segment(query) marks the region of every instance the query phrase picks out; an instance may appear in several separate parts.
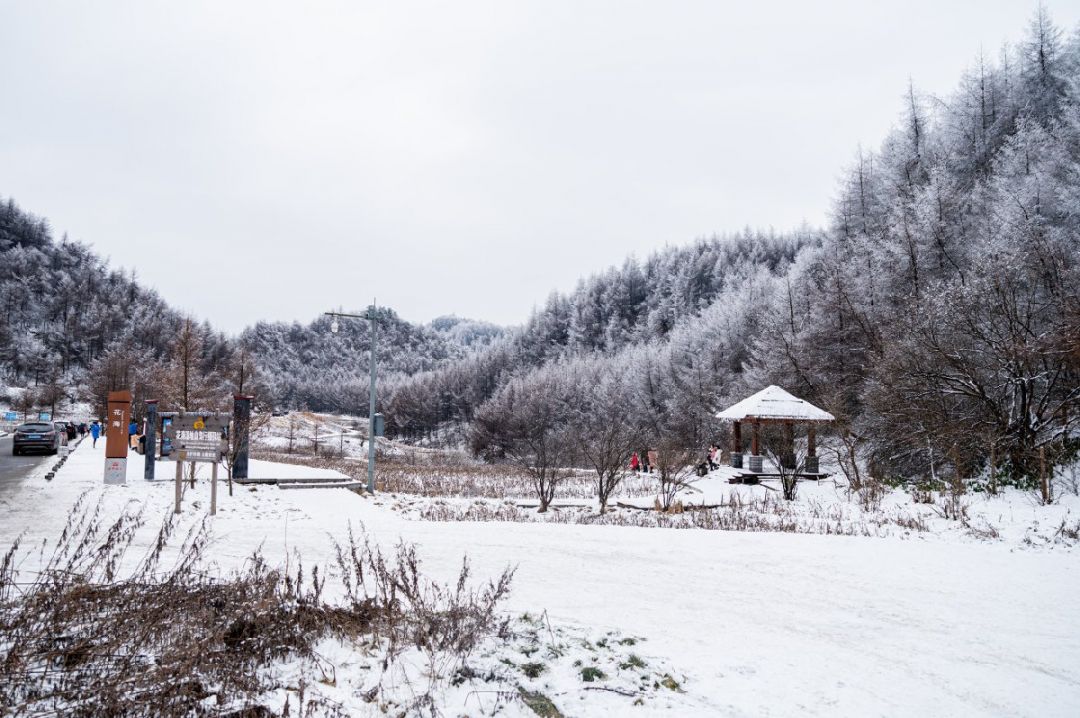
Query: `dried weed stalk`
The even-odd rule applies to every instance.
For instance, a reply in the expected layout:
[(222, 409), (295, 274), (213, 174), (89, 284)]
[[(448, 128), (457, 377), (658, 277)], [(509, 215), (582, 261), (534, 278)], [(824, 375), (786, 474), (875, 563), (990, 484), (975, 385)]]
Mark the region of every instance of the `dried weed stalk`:
[[(178, 546), (172, 546), (176, 526), (170, 513), (141, 558), (125, 559), (144, 520), (142, 511), (128, 510), (110, 524), (103, 523), (101, 504), (87, 508), (84, 494), (49, 556), (29, 582), (18, 582), (19, 541), (0, 558), (0, 714), (87, 716), (269, 716), (289, 713), (289, 701), (277, 711), (281, 689), (288, 688), (296, 701), (296, 677), (286, 686), (275, 667), (285, 661), (301, 665), (299, 715), (345, 715), (344, 709), (304, 688), (334, 672), (314, 649), (325, 638), (353, 641), (381, 651), (384, 672), (403, 649), (415, 646), (429, 658), (433, 688), (441, 673), (461, 663), (483, 639), (505, 630), (496, 609), (508, 592), (513, 572), (509, 569), (483, 589), (470, 588), (467, 562), (454, 586), (442, 586), (423, 577), (414, 548), (401, 544), (391, 560), (354, 535), (336, 551), (347, 598), (332, 603), (324, 599), (325, 575), (316, 566), (306, 572), (298, 560), (295, 570), (273, 568), (257, 552), (229, 576), (215, 578), (202, 570), (209, 537), (206, 523), (194, 526)], [(377, 683), (367, 698), (375, 700), (380, 687)]]

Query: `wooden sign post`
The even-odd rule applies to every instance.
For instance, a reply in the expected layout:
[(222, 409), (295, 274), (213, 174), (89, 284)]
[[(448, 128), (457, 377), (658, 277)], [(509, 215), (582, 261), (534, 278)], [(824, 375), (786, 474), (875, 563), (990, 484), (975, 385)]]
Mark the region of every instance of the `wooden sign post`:
[(127, 432), (131, 405), (131, 395), (129, 391), (111, 391), (108, 396), (108, 416), (105, 424), (106, 438), (104, 484), (121, 485), (126, 484), (126, 467), (129, 444)]
[(178, 514), (181, 513), (182, 483), (182, 475), (184, 462), (180, 461), (176, 461), (175, 480), (175, 502), (174, 513)]
[(217, 501), (217, 466), (227, 448), (229, 421), (228, 415), (208, 413), (181, 413), (173, 419), (165, 431), (165, 438), (171, 442), (171, 451), (168, 457), (176, 462), (175, 506), (174, 513), (181, 513), (182, 484), (182, 468), (185, 462), (190, 462), (194, 473), (195, 463), (210, 463), (212, 468), (210, 515), (216, 515)]

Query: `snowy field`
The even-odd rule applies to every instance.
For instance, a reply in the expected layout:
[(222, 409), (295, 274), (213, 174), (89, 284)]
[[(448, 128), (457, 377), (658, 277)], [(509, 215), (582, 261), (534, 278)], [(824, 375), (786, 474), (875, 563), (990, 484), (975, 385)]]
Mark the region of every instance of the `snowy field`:
[[(505, 645), (488, 645), (480, 658), (528, 691), (545, 694), (564, 715), (917, 716), (1003, 715), (1072, 716), (1080, 713), (1080, 613), (1072, 607), (1080, 590), (1080, 558), (1068, 541), (1027, 541), (1033, 522), (1050, 527), (1077, 513), (1075, 496), (1048, 510), (1035, 506), (1025, 494), (985, 500), (972, 511), (998, 522), (1000, 538), (986, 541), (933, 520), (926, 531), (893, 531), (881, 537), (625, 527), (553, 522), (423, 521), (403, 509), (409, 497), (382, 495), (372, 501), (344, 490), (283, 491), (270, 487), (238, 487), (231, 498), (220, 485), (211, 570), (229, 570), (260, 548), (271, 562), (302, 554), (305, 563), (331, 564), (334, 542), (361, 523), (373, 539), (388, 548), (402, 540), (416, 544), (426, 573), (445, 581), (455, 580), (463, 555), (468, 554), (477, 580), (496, 576), (508, 565), (518, 567), (507, 609), (514, 618), (518, 636)], [(103, 441), (95, 451), (85, 441), (51, 482), (31, 476), (0, 505), (0, 541), (7, 545), (20, 535), (28, 548), (19, 570), (31, 572), (42, 540), (54, 541), (78, 495), (90, 489), (92, 502), (101, 495), (106, 516), (143, 506), (153, 517), (173, 510), (172, 464), (159, 464), (160, 482), (143, 482), (141, 457), (132, 457), (127, 486), (102, 486)], [(475, 682), (441, 688), (442, 711), (448, 715), (536, 715), (520, 700), (477, 689)], [(346, 650), (329, 646), (326, 654), (339, 665), (338, 685), (322, 689), (360, 714), (377, 710), (355, 697), (368, 679)], [(209, 509), (209, 487), (204, 479), (184, 496), (184, 523), (200, 521)], [(753, 500), (762, 487), (731, 487), (718, 480), (703, 484), (702, 501), (724, 500), (734, 490)], [(287, 478), (331, 474), (310, 468), (255, 463), (252, 473)], [(835, 487), (821, 485), (803, 502), (824, 501)], [(152, 519), (140, 541), (150, 542)]]

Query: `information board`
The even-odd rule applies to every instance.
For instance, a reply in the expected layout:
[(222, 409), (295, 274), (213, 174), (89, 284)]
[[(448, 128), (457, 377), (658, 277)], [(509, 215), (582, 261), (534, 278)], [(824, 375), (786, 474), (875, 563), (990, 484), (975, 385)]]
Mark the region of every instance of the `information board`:
[(167, 458), (175, 461), (202, 462), (217, 463), (227, 450), (228, 442), (229, 416), (224, 414), (204, 414), (182, 413), (174, 418), (165, 428), (164, 439), (169, 442), (171, 449)]
[(14, 422), (18, 420), (18, 416), (17, 412), (11, 411), (7, 411), (4, 415), (4, 420), (8, 422)]

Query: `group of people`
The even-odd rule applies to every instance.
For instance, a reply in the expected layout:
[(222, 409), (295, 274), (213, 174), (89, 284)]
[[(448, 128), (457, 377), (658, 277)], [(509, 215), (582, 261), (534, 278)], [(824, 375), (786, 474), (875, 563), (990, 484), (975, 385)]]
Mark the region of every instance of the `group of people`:
[(709, 449), (706, 456), (706, 461), (709, 472), (719, 468), (721, 458), (721, 449), (715, 443), (710, 445)]
[[(139, 432), (139, 425), (134, 419), (129, 423), (128, 430), (128, 434), (129, 448), (140, 449), (144, 446), (145, 436)], [(92, 445), (95, 449), (97, 441), (104, 433), (102, 425), (98, 420), (94, 420), (87, 430), (86, 423), (79, 425), (80, 434), (89, 431), (92, 439)]]
[[(630, 460), (630, 469), (635, 472), (651, 473), (657, 465), (658, 454), (656, 450), (651, 449), (632, 453)], [(716, 443), (710, 445), (705, 456), (705, 460), (696, 466), (698, 474), (703, 475), (718, 468), (721, 460), (721, 450)]]
[(630, 469), (635, 472), (651, 473), (656, 466), (658, 455), (656, 450), (651, 449), (649, 450), (643, 450), (639, 452), (635, 452), (631, 455), (630, 464)]
[(721, 457), (721, 449), (715, 444), (711, 444), (705, 456), (705, 460), (700, 463), (696, 466), (696, 473), (700, 476), (704, 476), (708, 473), (719, 468)]

